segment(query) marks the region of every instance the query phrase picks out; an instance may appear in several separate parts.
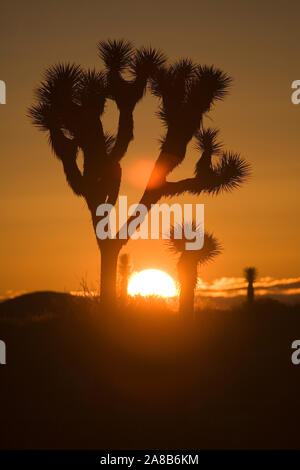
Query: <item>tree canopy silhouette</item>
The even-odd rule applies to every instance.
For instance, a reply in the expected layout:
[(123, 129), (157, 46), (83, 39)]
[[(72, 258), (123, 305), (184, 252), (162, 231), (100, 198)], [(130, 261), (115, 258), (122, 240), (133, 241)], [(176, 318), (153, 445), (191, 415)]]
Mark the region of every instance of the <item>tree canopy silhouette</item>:
[[(133, 137), (134, 125), (134, 109), (148, 89), (158, 100), (158, 116), (166, 130), (161, 140), (160, 151), (140, 202), (149, 209), (162, 198), (182, 194), (186, 192), (197, 195), (204, 193), (216, 194), (222, 191), (229, 191), (240, 185), (249, 175), (249, 165), (237, 154), (230, 152), (222, 152), (220, 144), (216, 143), (217, 131), (202, 128), (203, 117), (216, 102), (224, 99), (231, 83), (231, 78), (221, 70), (212, 66), (195, 64), (189, 59), (181, 59), (171, 65), (167, 64), (166, 56), (159, 50), (149, 47), (135, 48), (130, 42), (123, 40), (99, 41), (98, 48), (99, 55), (104, 65), (104, 70), (84, 69), (77, 64), (61, 63), (46, 69), (43, 80), (35, 92), (36, 102), (29, 110), (31, 121), (41, 130), (47, 132), (53, 152), (62, 163), (67, 182), (75, 194), (84, 198), (90, 211), (94, 230), (97, 224), (96, 209), (102, 203), (117, 204), (122, 174), (121, 162)], [(116, 294), (116, 278), (118, 254), (127, 240), (117, 239), (97, 240), (101, 255), (101, 299), (113, 302)], [(187, 146), (194, 136), (201, 154), (193, 177), (174, 182), (168, 181), (167, 176), (185, 159)], [(101, 121), (107, 100), (114, 100), (119, 111), (117, 135), (110, 135), (105, 132)], [(83, 171), (79, 169), (77, 158), (80, 150), (83, 154)], [(220, 157), (218, 164), (211, 163), (214, 154)]]

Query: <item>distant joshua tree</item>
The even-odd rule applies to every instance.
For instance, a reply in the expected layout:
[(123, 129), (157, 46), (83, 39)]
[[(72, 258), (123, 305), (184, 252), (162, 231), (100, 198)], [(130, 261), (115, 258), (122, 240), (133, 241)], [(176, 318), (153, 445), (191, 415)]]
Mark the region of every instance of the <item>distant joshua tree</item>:
[(128, 296), (128, 282), (131, 271), (131, 267), (129, 255), (125, 253), (120, 256), (119, 261), (120, 286), (120, 300), (125, 303)]
[[(34, 125), (47, 133), (54, 154), (61, 161), (67, 182), (75, 194), (84, 198), (91, 214), (94, 232), (99, 219), (96, 215), (97, 206), (104, 203), (115, 205), (118, 198), (122, 174), (121, 163), (133, 138), (134, 120), (133, 116), (136, 105), (143, 97), (147, 89), (159, 100), (158, 115), (166, 130), (161, 142), (160, 152), (140, 202), (149, 209), (162, 198), (188, 193), (196, 195), (203, 193), (216, 194), (223, 190), (228, 191), (240, 185), (249, 175), (249, 166), (238, 154), (221, 152), (221, 146), (216, 143), (216, 131), (202, 129), (203, 117), (217, 101), (223, 100), (231, 83), (230, 76), (213, 66), (195, 64), (189, 59), (182, 59), (169, 66), (163, 53), (151, 47), (136, 49), (126, 40), (109, 40), (98, 43), (99, 56), (104, 63), (104, 70), (100, 72), (93, 69), (84, 70), (81, 66), (68, 63), (55, 65), (46, 70), (43, 80), (36, 91), (36, 103), (29, 109), (29, 115)], [(101, 300), (112, 304), (116, 297), (117, 260), (120, 251), (128, 239), (119, 239), (118, 234), (116, 239), (97, 240), (101, 256), (101, 277), (100, 286)], [(167, 177), (185, 158), (187, 146), (196, 135), (198, 147), (202, 154), (196, 167), (195, 176), (175, 182), (168, 181)], [(101, 119), (108, 99), (115, 102), (119, 112), (118, 129), (116, 135), (109, 135), (104, 131)], [(79, 168), (77, 160), (80, 151), (83, 156), (83, 171)], [(212, 161), (212, 154), (221, 155), (220, 161), (214, 165)]]
[[(171, 228), (170, 239), (165, 242), (172, 252), (180, 255), (177, 264), (178, 275), (180, 287), (179, 304), (179, 312), (184, 317), (189, 318), (193, 317), (194, 309), (194, 295), (198, 277), (198, 266), (206, 264), (220, 254), (222, 249), (220, 244), (212, 234), (205, 232), (204, 237), (204, 244), (202, 248), (198, 250), (186, 250), (185, 244), (188, 240), (183, 237), (182, 239), (176, 239), (175, 235), (178, 230), (184, 232), (184, 227), (178, 226)], [(187, 222), (183, 225), (191, 224), (194, 231), (196, 228), (195, 223)]]
[(247, 292), (247, 301), (249, 305), (252, 305), (254, 301), (254, 287), (253, 285), (257, 278), (257, 269), (254, 267), (248, 267), (244, 269), (244, 274), (245, 278), (248, 283)]

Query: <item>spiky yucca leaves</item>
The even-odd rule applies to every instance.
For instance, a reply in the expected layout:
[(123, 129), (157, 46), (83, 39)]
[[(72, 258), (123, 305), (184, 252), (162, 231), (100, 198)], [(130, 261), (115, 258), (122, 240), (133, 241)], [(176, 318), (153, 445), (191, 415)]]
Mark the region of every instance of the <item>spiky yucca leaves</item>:
[(157, 68), (162, 66), (166, 62), (166, 58), (163, 52), (154, 48), (150, 47), (143, 47), (138, 49), (132, 57), (129, 66), (129, 70), (134, 79), (142, 79), (140, 78), (148, 79), (153, 76), (157, 69)]
[(44, 74), (44, 79), (38, 88), (35, 93), (38, 100), (39, 101), (45, 104), (60, 106), (63, 102), (73, 102), (77, 88), (82, 78), (82, 70), (79, 65), (67, 63), (60, 63), (47, 69)]
[(213, 168), (212, 170), (212, 159), (213, 155), (219, 155), (222, 147), (222, 144), (217, 139), (219, 131), (216, 129), (206, 128), (208, 129), (202, 129), (196, 133), (196, 149), (201, 152), (201, 156), (195, 167), (195, 174), (196, 178), (200, 178), (208, 180), (212, 177)]
[(151, 90), (154, 96), (158, 97), (161, 101), (158, 115), (166, 127), (172, 125), (174, 126), (180, 122), (184, 123), (183, 116), (188, 99), (191, 83), (195, 74), (195, 66), (191, 60), (187, 59), (183, 59), (168, 67), (164, 66), (159, 68), (151, 81)]
[[(236, 153), (230, 152), (222, 151), (223, 144), (218, 139), (219, 130), (208, 128), (202, 129), (196, 134), (196, 149), (201, 152), (201, 156), (195, 167), (195, 175), (194, 190), (190, 191), (197, 194), (197, 188), (208, 193), (217, 194), (221, 191), (230, 191), (238, 187), (249, 178), (251, 172), (250, 165)], [(220, 160), (213, 164), (212, 156), (220, 157)]]
[(253, 304), (254, 298), (254, 287), (253, 285), (257, 278), (257, 269), (254, 267), (248, 267), (244, 269), (244, 274), (245, 278), (248, 283), (247, 292), (247, 300), (249, 305)]
[(186, 250), (186, 243), (192, 241), (186, 237), (185, 233), (190, 232), (200, 232), (202, 227), (196, 226), (196, 222), (192, 222), (186, 222), (182, 225), (172, 226), (170, 230), (170, 238), (166, 240), (166, 244), (171, 252), (175, 254), (179, 254), (184, 257), (191, 259), (197, 263), (202, 264), (212, 261), (215, 257), (221, 253), (221, 245), (212, 233), (206, 232), (204, 234), (204, 244), (201, 249), (193, 250)]
[(166, 62), (166, 58), (164, 54), (159, 50), (151, 47), (143, 47), (135, 51), (135, 52), (131, 59), (128, 70), (133, 80), (130, 83), (134, 91), (133, 96), (136, 103), (141, 99), (146, 91), (147, 84), (151, 77), (153, 77), (158, 69), (160, 67)]
[(128, 41), (123, 39), (119, 40), (115, 40), (99, 41), (98, 46), (98, 50), (100, 58), (102, 59), (106, 67), (109, 72), (115, 72), (120, 73), (124, 71), (126, 67), (130, 64), (133, 53), (133, 48), (132, 44)]
[[(43, 117), (43, 109), (50, 108), (64, 120), (64, 111), (68, 110), (71, 112), (78, 107), (91, 107), (92, 104), (96, 108), (100, 116), (103, 112), (106, 95), (106, 88), (105, 77), (103, 73), (92, 70), (83, 71), (80, 66), (73, 64), (58, 64), (46, 70), (44, 75), (44, 79), (36, 90), (35, 94), (38, 104), (29, 109), (29, 115), (34, 118), (34, 124), (38, 126), (44, 126)], [(41, 114), (36, 114), (35, 109), (41, 107)]]
[(174, 99), (177, 103), (184, 102), (186, 99), (188, 91), (188, 84), (194, 76), (195, 65), (193, 63), (190, 59), (182, 59), (169, 66), (163, 65), (158, 68), (150, 83), (153, 95), (162, 100), (168, 105), (170, 100)]
[[(202, 119), (203, 114), (207, 112), (216, 100), (222, 100), (228, 91), (232, 79), (226, 74), (220, 70), (213, 67), (195, 65), (191, 60), (182, 60), (169, 67), (161, 67), (151, 82), (151, 89), (153, 94), (161, 100), (161, 104), (159, 115), (165, 125), (175, 124), (183, 126), (189, 126), (189, 134), (193, 135), (197, 130)], [(176, 109), (177, 115), (173, 115)]]
[(76, 98), (79, 103), (84, 108), (86, 116), (90, 113), (96, 113), (99, 117), (103, 114), (105, 103), (107, 89), (106, 91), (107, 84), (106, 86), (105, 74), (102, 72), (98, 72), (94, 69), (89, 69), (83, 72), (80, 80), (78, 84)]
[(201, 249), (193, 250), (186, 250), (186, 242), (191, 241), (185, 237), (185, 228), (188, 228), (190, 232), (195, 230), (200, 231), (200, 227), (196, 227), (195, 221), (191, 222), (186, 222), (183, 226), (179, 225), (171, 228), (170, 235), (170, 239), (165, 241), (171, 252), (180, 255), (177, 264), (178, 275), (180, 287), (179, 308), (180, 313), (187, 317), (192, 317), (194, 310), (194, 294), (197, 282), (197, 269), (198, 265), (203, 265), (213, 260), (221, 253), (222, 249), (221, 245), (212, 233), (206, 232), (204, 234), (204, 244)]
[(248, 282), (252, 282), (252, 283), (256, 281), (257, 277), (257, 269), (254, 267), (248, 267), (244, 269), (244, 274), (245, 278)]
[[(240, 186), (246, 181), (247, 181), (251, 174), (251, 165), (242, 158), (241, 158), (239, 154), (231, 152), (223, 152), (220, 161), (213, 167), (213, 171), (205, 185), (204, 191), (210, 194), (217, 194), (222, 191), (226, 191), (229, 192)], [(201, 177), (200, 173), (198, 177)]]
[[(98, 45), (99, 54), (106, 67), (108, 92), (110, 97), (115, 100), (119, 109), (126, 107), (132, 109), (143, 96), (146, 90), (147, 82), (150, 77), (154, 74), (156, 69), (164, 63), (166, 59), (162, 52), (151, 47), (145, 48), (145, 47), (135, 50), (130, 42), (122, 40), (110, 40), (106, 41), (101, 41)], [(122, 73), (129, 73), (131, 79), (125, 79)]]
[(83, 144), (81, 140), (84, 134), (83, 129), (87, 119), (91, 122), (90, 118), (92, 117), (94, 121), (100, 117), (103, 112), (106, 98), (106, 88), (104, 75), (93, 70), (84, 71), (78, 66), (74, 64), (58, 64), (46, 70), (43, 81), (37, 89), (35, 93), (38, 102), (30, 108), (28, 113), (35, 125), (44, 131), (51, 131), (54, 129), (66, 129), (72, 137), (73, 136), (79, 145)]
[(207, 129), (203, 128), (197, 132), (195, 136), (196, 138), (196, 149), (202, 152), (212, 155), (219, 155), (223, 145), (218, 139), (219, 133), (219, 129), (205, 128)]
[(128, 108), (130, 105), (130, 110), (132, 111), (134, 104), (133, 96), (135, 91), (132, 83), (126, 80), (122, 76), (122, 72), (129, 68), (134, 51), (132, 44), (128, 41), (123, 40), (114, 40), (100, 41), (98, 44), (98, 50), (100, 58), (103, 60), (106, 70), (106, 79), (108, 96), (115, 101), (119, 109), (124, 108)]
[(196, 72), (196, 80), (193, 84), (190, 97), (203, 105), (204, 112), (207, 112), (214, 103), (219, 100), (223, 100), (228, 92), (228, 90), (232, 83), (232, 78), (230, 77), (220, 69), (210, 66), (205, 65), (203, 66), (198, 66)]
[(35, 95), (37, 103), (29, 109), (29, 114), (34, 124), (43, 131), (48, 131), (54, 126), (59, 128), (67, 125), (71, 119), (75, 104), (78, 87), (82, 77), (82, 71), (79, 65), (73, 64), (59, 64), (52, 67), (48, 68), (44, 74), (44, 78), (40, 85), (35, 91)]
[(55, 125), (57, 124), (56, 116), (51, 106), (41, 102), (40, 102), (32, 106), (31, 107), (28, 112), (28, 116), (30, 117), (33, 124), (42, 131), (47, 131)]

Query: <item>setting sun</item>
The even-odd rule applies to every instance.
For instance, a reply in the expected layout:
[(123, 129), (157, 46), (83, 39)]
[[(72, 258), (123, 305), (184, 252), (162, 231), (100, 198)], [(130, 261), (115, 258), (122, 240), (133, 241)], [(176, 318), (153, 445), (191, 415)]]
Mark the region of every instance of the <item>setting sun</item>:
[(132, 296), (137, 295), (147, 296), (151, 295), (155, 295), (165, 297), (171, 297), (175, 296), (176, 292), (176, 287), (174, 282), (172, 278), (166, 273), (160, 270), (154, 269), (147, 269), (133, 275), (129, 282), (128, 289), (128, 294)]

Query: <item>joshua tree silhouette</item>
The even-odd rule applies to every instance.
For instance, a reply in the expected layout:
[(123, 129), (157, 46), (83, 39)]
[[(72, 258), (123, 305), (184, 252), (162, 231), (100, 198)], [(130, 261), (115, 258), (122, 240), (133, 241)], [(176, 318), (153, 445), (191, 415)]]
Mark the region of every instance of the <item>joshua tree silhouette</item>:
[[(75, 64), (58, 64), (46, 70), (43, 80), (36, 91), (36, 102), (28, 111), (34, 125), (48, 133), (50, 144), (56, 156), (62, 163), (67, 181), (75, 194), (84, 198), (90, 211), (94, 230), (99, 220), (96, 216), (96, 207), (105, 202), (115, 205), (118, 197), (122, 173), (121, 162), (133, 137), (133, 113), (136, 105), (143, 97), (149, 84), (149, 91), (159, 100), (159, 116), (166, 130), (161, 142), (161, 149), (140, 202), (149, 209), (163, 197), (169, 197), (187, 192), (198, 195), (203, 192), (215, 194), (223, 190), (230, 190), (241, 184), (249, 174), (249, 165), (236, 154), (223, 152), (219, 163), (214, 166), (211, 159), (213, 153), (220, 153), (220, 148), (215, 142), (216, 131), (199, 132), (204, 116), (218, 100), (223, 100), (232, 81), (226, 74), (213, 66), (197, 65), (187, 58), (169, 66), (163, 53), (151, 47), (136, 49), (126, 40), (108, 40), (98, 44), (99, 55), (104, 63), (104, 71), (86, 70)], [(97, 240), (101, 255), (101, 300), (113, 303), (116, 296), (116, 278), (118, 254), (128, 240), (118, 239)], [(193, 136), (197, 137), (200, 150), (204, 150), (196, 168), (194, 177), (175, 182), (167, 182), (167, 175), (184, 160), (187, 146)], [(113, 100), (117, 105), (119, 116), (117, 136), (105, 134), (101, 120), (107, 99)], [(83, 172), (78, 168), (77, 157), (80, 149), (84, 156)]]
[(254, 287), (253, 285), (256, 280), (257, 276), (257, 269), (254, 267), (248, 267), (244, 269), (244, 274), (245, 278), (248, 283), (247, 292), (247, 300), (249, 305), (252, 305), (254, 300)]
[(127, 297), (128, 295), (127, 291), (128, 287), (128, 282), (131, 270), (130, 259), (128, 254), (126, 253), (125, 253), (120, 256), (119, 260), (119, 264), (120, 284), (120, 298), (122, 302), (126, 302)]
[(185, 244), (188, 240), (184, 237), (180, 239), (176, 237), (176, 232), (184, 233), (184, 226), (188, 225), (192, 225), (191, 229), (196, 230), (195, 222), (187, 222), (182, 226), (176, 226), (171, 228), (170, 235), (170, 239), (166, 240), (166, 244), (172, 252), (180, 255), (177, 264), (178, 275), (180, 287), (179, 306), (179, 312), (185, 317), (189, 318), (193, 316), (194, 310), (194, 294), (198, 278), (197, 271), (198, 265), (203, 265), (211, 261), (220, 254), (222, 249), (220, 244), (213, 234), (206, 232), (204, 234), (204, 244), (202, 248), (197, 250), (186, 250), (186, 246)]

